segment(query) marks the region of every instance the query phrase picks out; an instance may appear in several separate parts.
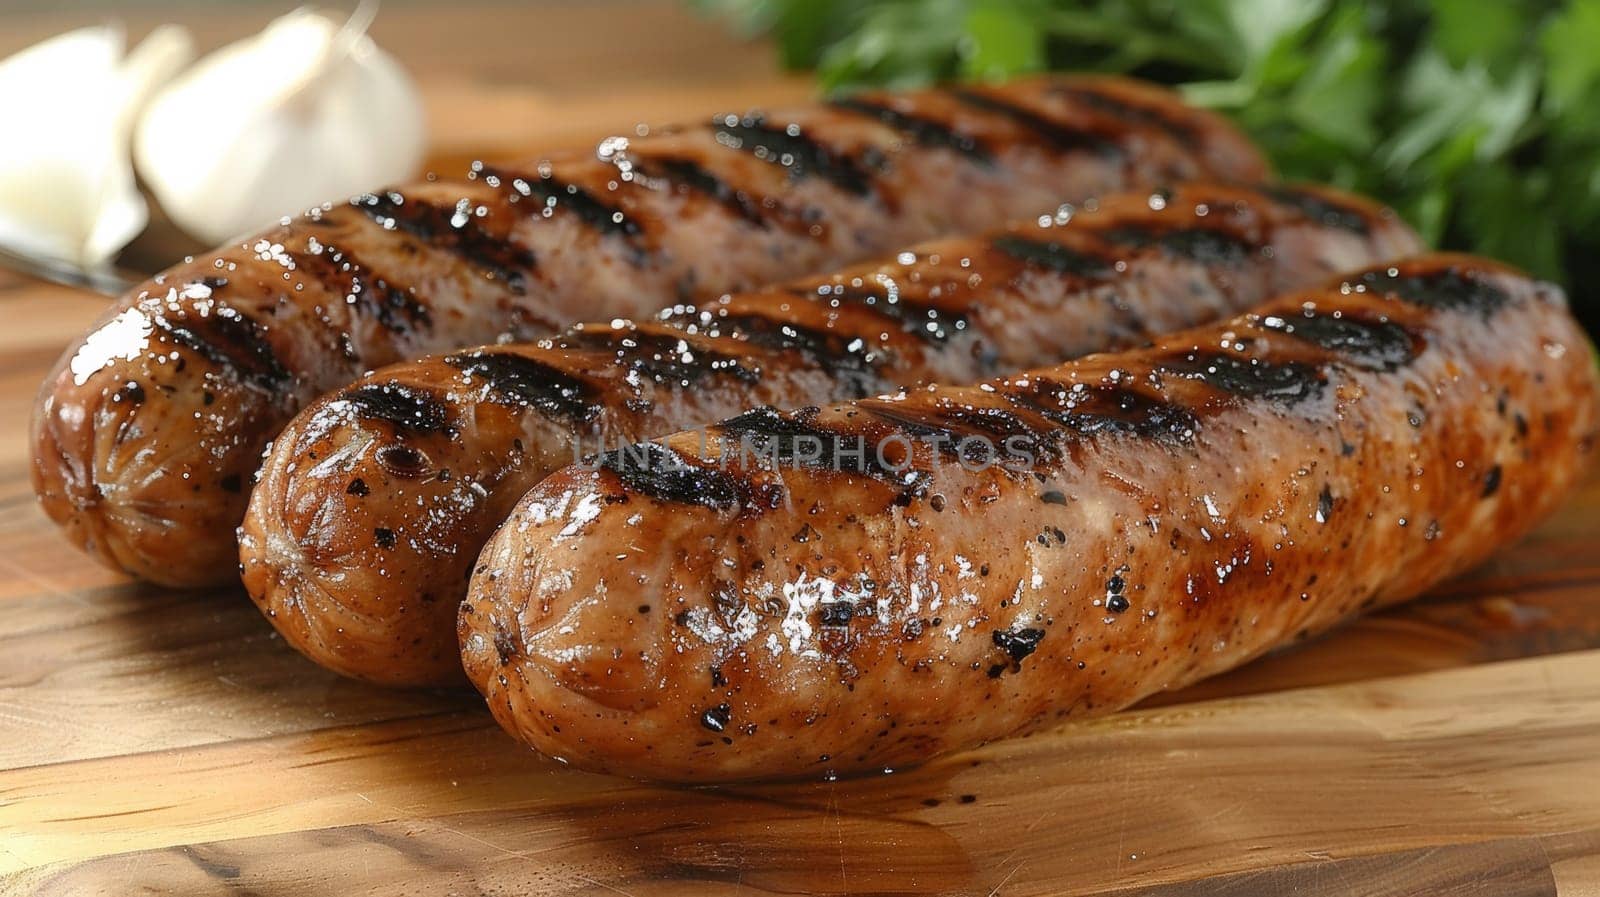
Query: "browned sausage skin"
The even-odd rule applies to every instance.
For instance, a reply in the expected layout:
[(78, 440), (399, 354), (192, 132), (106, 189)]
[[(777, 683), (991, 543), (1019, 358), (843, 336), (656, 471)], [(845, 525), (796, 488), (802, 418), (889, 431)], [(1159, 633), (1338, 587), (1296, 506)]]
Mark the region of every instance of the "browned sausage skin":
[(1264, 174), (1261, 158), (1234, 129), (1156, 89), (1121, 79), (1039, 78), (993, 88), (873, 95), (772, 116), (727, 116), (702, 125), (601, 144), (600, 150), (500, 169), (477, 167), (467, 179), (426, 181), (323, 209), (175, 268), (130, 292), (61, 361), (44, 385), (33, 422), (34, 484), (47, 513), (96, 558), (141, 577), (176, 586), (224, 582), (235, 574), (234, 529), (244, 514), (245, 490), (267, 442), (304, 402), (375, 367), (422, 354), (493, 341), (507, 333), (531, 338), (590, 317), (647, 314), (678, 299), (698, 299), (859, 258), (955, 229), (988, 226), (1120, 186), (1204, 175), (1254, 179)]
[(585, 325), (551, 341), (478, 350), (385, 368), (319, 400), (289, 424), (267, 457), (240, 535), (246, 589), (290, 643), (324, 666), (367, 680), (402, 686), (461, 682), (454, 616), (477, 552), (521, 496), (547, 474), (597, 450), (721, 419), (762, 404), (792, 406), (857, 398), (923, 381), (973, 382), (995, 374), (1145, 341), (1150, 336), (1235, 313), (1283, 290), (1323, 282), (1331, 273), (1415, 252), (1419, 241), (1395, 216), (1357, 197), (1312, 187), (1247, 188), (1200, 183), (1160, 191), (1108, 195), (1070, 218), (923, 245), (888, 259), (671, 312), (655, 322)]
[[(486, 547), (460, 619), (466, 669), (500, 722), (522, 741), (586, 769), (698, 782), (894, 768), (1064, 719), (1109, 713), (1155, 691), (1194, 682), (1366, 609), (1409, 598), (1515, 538), (1562, 499), (1593, 450), (1598, 390), (1590, 346), (1556, 288), (1480, 259), (1436, 254), (1355, 275), (1337, 287), (1291, 294), (1241, 318), (1162, 339), (1148, 349), (1101, 355), (972, 388), (921, 388), (893, 397), (788, 413), (759, 409), (724, 423), (707, 451), (688, 433), (649, 449), (612, 452), (599, 469), (567, 468), (540, 483)], [(986, 470), (935, 448), (978, 437), (1011, 450)]]

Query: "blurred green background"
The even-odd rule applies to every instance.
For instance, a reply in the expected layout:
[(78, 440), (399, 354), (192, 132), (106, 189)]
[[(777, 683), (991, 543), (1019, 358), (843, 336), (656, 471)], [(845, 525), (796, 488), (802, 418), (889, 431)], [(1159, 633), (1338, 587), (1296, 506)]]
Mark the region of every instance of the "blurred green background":
[(987, 79), (1046, 69), (1126, 72), (1178, 86), (1191, 100), (1226, 112), (1258, 138), (1285, 177), (1326, 181), (1378, 197), (1394, 206), (1436, 245), (1497, 256), (1565, 284), (1592, 331), (1600, 321), (1600, 0), (1407, 0), (1385, 3), (1368, 0), (696, 0), (697, 6), (748, 31), (771, 34), (788, 66), (814, 70), (823, 87), (900, 86), (949, 79)]

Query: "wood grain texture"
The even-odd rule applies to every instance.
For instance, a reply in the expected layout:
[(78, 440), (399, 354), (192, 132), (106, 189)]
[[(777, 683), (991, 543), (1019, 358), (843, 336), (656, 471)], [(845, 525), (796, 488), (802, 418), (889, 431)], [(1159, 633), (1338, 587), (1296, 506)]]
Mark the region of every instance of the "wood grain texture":
[(1264, 894), (1358, 893), (1372, 897), (1396, 897), (1419, 894), (1481, 895), (1485, 897), (1536, 897), (1566, 893), (1554, 869), (1600, 858), (1600, 831), (1591, 830), (1550, 836), (1496, 840), (1474, 844), (1424, 848), (1290, 865), (1272, 869), (1230, 874), (1174, 884), (1117, 891), (1118, 897), (1231, 897)]
[[(11, 878), (17, 893), (96, 893), (143, 887), (157, 893), (389, 893), (402, 883), (422, 894), (472, 885), (489, 893), (567, 893), (594, 890), (596, 881), (633, 895), (730, 892), (927, 893), (1086, 893), (1189, 882), (1246, 872), (1289, 883), (1310, 872), (1289, 867), (1378, 855), (1361, 875), (1446, 883), (1463, 871), (1459, 857), (1434, 868), (1425, 851), (1452, 848), (1510, 882), (1551, 875), (1552, 855), (1531, 869), (1529, 851), (1499, 842), (1600, 829), (1600, 801), (1576, 783), (1600, 782), (1600, 652), (1591, 651), (1412, 676), (1137, 711), (983, 749), (912, 772), (861, 780), (715, 789), (664, 789), (566, 771), (525, 756), (470, 715), (72, 765), (69, 779), (58, 769), (15, 770), (1, 776), (8, 849), (47, 868)], [(47, 812), (29, 837), (8, 825), (19, 804)]]
[[(574, 772), (528, 754), (501, 734), (471, 694), (387, 692), (327, 675), (285, 648), (237, 590), (179, 593), (133, 584), (79, 557), (37, 511), (27, 479), (24, 428), (42, 372), (105, 304), (100, 297), (0, 272), (0, 609), (0, 894), (665, 894), (805, 893), (1114, 894), (1132, 897), (1298, 893), (1584, 895), (1600, 890), (1600, 471), (1535, 534), (1432, 596), (1117, 716), (988, 747), (909, 772), (869, 779), (718, 789), (666, 789)], [(736, 42), (670, 4), (469, 5), (443, 12), (390, 3), (378, 33), (422, 78), (434, 122), (436, 167), (462, 166), (470, 156), (579, 142), (630, 124), (803, 97), (807, 82), (777, 75), (766, 48)], [(177, 9), (212, 43), (254, 28), (273, 13), (263, 6), (221, 12), (190, 4)], [(0, 20), (0, 53), (99, 14), (40, 12)], [(178, 13), (135, 16), (133, 31)]]

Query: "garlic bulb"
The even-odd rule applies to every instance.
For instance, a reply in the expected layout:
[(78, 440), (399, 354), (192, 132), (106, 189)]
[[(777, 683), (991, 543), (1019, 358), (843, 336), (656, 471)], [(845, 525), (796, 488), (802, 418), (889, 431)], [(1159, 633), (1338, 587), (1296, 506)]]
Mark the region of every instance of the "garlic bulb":
[(423, 118), (418, 94), (400, 66), (364, 35), (374, 6), (363, 2), (350, 21), (342, 24), (320, 13), (302, 8), (273, 22), (259, 34), (208, 55), (156, 96), (138, 127), (134, 154), (140, 175), (173, 221), (189, 234), (214, 244), (269, 225), (285, 215), (406, 177), (418, 168), (424, 148)]
[(125, 35), (116, 27), (100, 26), (66, 32), (0, 62), (0, 118), (6, 133), (0, 141), (0, 243), (19, 253), (53, 259), (87, 271), (101, 267), (145, 228), (149, 211), (135, 184), (129, 157), (129, 141), (136, 115), (151, 93), (194, 57), (188, 32), (172, 25), (156, 29), (133, 51), (125, 54)]

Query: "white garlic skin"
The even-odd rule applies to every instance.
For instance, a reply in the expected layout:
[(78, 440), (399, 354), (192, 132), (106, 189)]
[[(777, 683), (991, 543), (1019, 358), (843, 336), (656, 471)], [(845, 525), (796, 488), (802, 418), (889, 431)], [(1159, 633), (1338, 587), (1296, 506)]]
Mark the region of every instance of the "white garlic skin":
[(408, 177), (419, 168), (425, 147), (424, 117), (417, 90), (399, 65), (363, 34), (341, 34), (340, 22), (303, 8), (274, 21), (258, 35), (210, 53), (152, 100), (135, 134), (135, 157), (140, 175), (171, 219), (188, 234), (213, 244), (265, 228), (287, 215)]
[(146, 203), (137, 189), (130, 160), (130, 140), (137, 114), (153, 93), (194, 58), (189, 32), (174, 26), (159, 27), (132, 51), (124, 54), (125, 38), (120, 28), (95, 25), (58, 35), (0, 61), (0, 122), (4, 122), (4, 136), (0, 138), (0, 244), (24, 254), (52, 259), (88, 271), (101, 269), (145, 228), (149, 217)]

